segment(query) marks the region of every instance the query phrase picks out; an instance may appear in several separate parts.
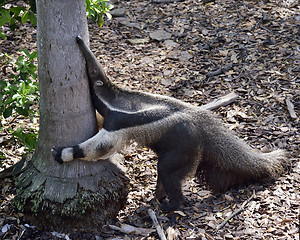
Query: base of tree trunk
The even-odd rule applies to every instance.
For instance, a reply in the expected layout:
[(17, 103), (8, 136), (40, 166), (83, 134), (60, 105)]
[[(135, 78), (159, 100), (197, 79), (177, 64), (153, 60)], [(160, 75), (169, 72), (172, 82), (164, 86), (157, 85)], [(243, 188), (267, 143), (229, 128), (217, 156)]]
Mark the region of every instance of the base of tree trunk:
[[(128, 192), (128, 179), (124, 174), (123, 170), (118, 164), (123, 158), (119, 155), (114, 155), (111, 159), (98, 161), (101, 166), (101, 171), (95, 176), (87, 176), (75, 178), (60, 178), (48, 176), (38, 171), (33, 165), (30, 158), (25, 170), (16, 178), (17, 193), (13, 201), (16, 207), (24, 213), (26, 219), (32, 224), (43, 229), (55, 231), (65, 231), (72, 232), (76, 231), (91, 232), (100, 232), (103, 226), (109, 220), (115, 218), (119, 211), (125, 205)], [(70, 196), (64, 199), (59, 196)], [(51, 194), (51, 188), (56, 194)], [(67, 192), (67, 195), (60, 194)], [(76, 192), (73, 191), (75, 185)]]

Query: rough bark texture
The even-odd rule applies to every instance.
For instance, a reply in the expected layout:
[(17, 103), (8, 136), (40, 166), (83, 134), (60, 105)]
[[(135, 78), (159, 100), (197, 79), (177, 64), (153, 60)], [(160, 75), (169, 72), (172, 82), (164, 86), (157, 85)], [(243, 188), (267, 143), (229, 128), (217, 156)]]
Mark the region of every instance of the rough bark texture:
[[(122, 157), (117, 155), (108, 160), (89, 163), (78, 161), (63, 165), (59, 165), (52, 159), (50, 149), (54, 146), (67, 146), (76, 144), (94, 135), (97, 131), (95, 112), (91, 103), (86, 72), (85, 63), (75, 42), (75, 36), (79, 35), (88, 40), (88, 35), (84, 0), (77, 1), (69, 0), (37, 0), (38, 26), (38, 58), (40, 90), (40, 128), (38, 144), (35, 153), (24, 161), (27, 165), (25, 169), (16, 180), (18, 190), (14, 201), (18, 208), (24, 211), (26, 216), (36, 222), (39, 226), (56, 230), (67, 229), (79, 229), (87, 231), (97, 231), (94, 226), (100, 227), (106, 220), (115, 216), (126, 200), (127, 192), (127, 181), (118, 163)], [(89, 221), (85, 221), (85, 217), (89, 217)]]

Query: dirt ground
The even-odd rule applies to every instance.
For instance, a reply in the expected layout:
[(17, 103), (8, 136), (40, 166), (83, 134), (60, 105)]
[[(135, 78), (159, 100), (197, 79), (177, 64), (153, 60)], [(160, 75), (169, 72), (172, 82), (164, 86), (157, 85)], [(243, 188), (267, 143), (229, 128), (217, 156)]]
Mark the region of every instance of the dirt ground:
[[(134, 143), (124, 151), (124, 162), (131, 185), (127, 203), (118, 216), (111, 224), (117, 226), (127, 224), (142, 229), (141, 236), (137, 230), (126, 233), (111, 229), (107, 224), (99, 235), (78, 232), (70, 233), (47, 232), (36, 228), (24, 219), (23, 214), (16, 211), (11, 203), (15, 191), (12, 179), (6, 179), (0, 182), (2, 193), (0, 200), (0, 239), (160, 239), (147, 211), (149, 207), (153, 208), (168, 239), (299, 239), (300, 179), (299, 145), (300, 141), (299, 123), (300, 111), (300, 1), (271, 1), (193, 0), (180, 1), (134, 0), (131, 1), (113, 1), (114, 8), (112, 21), (105, 21), (104, 27), (100, 28), (93, 23), (89, 23), (91, 48), (107, 71), (112, 81), (129, 88), (171, 96), (196, 105), (202, 105), (231, 92), (237, 93), (240, 97), (231, 104), (214, 110), (226, 123), (229, 127), (252, 146), (263, 151), (279, 148), (286, 149), (290, 156), (290, 166), (286, 173), (273, 182), (260, 183), (214, 195), (204, 186), (189, 178), (183, 188), (187, 203), (178, 210), (169, 214), (164, 214), (152, 205), (156, 179), (156, 155), (148, 149), (137, 148)], [(13, 32), (6, 29), (7, 40), (0, 40), (0, 52), (16, 55), (21, 48), (36, 50), (36, 29), (30, 25), (26, 25)], [(25, 150), (14, 142), (1, 141), (0, 146), (6, 157), (3, 163), (2, 169), (19, 160)], [(221, 223), (236, 210), (241, 210), (226, 222), (225, 226), (217, 230)], [(289, 102), (294, 106), (296, 117), (292, 115), (287, 106)], [(2, 70), (1, 77), (6, 77)]]

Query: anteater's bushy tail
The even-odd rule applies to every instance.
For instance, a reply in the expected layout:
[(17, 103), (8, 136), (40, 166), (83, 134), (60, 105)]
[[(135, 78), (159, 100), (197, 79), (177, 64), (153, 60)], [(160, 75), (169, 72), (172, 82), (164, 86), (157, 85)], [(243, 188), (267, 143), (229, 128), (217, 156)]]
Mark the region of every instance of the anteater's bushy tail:
[(241, 185), (268, 178), (276, 178), (284, 171), (287, 164), (287, 156), (286, 151), (279, 149), (269, 153), (263, 153), (253, 149), (242, 140), (238, 138), (230, 131), (221, 125), (213, 124), (208, 129), (204, 129), (205, 133), (203, 134), (205, 137), (201, 160), (197, 170), (197, 176), (202, 180), (215, 192), (222, 192), (227, 190), (228, 188)]

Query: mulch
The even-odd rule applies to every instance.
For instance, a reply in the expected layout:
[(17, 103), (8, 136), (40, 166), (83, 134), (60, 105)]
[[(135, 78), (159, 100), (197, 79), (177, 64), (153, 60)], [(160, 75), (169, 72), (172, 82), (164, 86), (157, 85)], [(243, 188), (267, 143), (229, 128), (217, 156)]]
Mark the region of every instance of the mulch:
[[(211, 1), (149, 1), (137, 1), (112, 1), (115, 7), (114, 18), (101, 28), (91, 22), (89, 25), (91, 48), (107, 71), (112, 81), (124, 87), (171, 96), (196, 105), (202, 105), (233, 91), (239, 95), (238, 100), (231, 104), (214, 110), (238, 136), (244, 139), (252, 146), (263, 151), (279, 148), (286, 149), (290, 155), (290, 165), (286, 173), (273, 182), (256, 183), (216, 195), (212, 194), (208, 189), (191, 178), (184, 183), (183, 191), (187, 201), (179, 210), (166, 215), (160, 212), (153, 198), (156, 180), (156, 155), (148, 149), (139, 148), (134, 144), (124, 151), (124, 162), (130, 182), (130, 193), (125, 207), (120, 212), (116, 219), (108, 224), (119, 226), (126, 224), (136, 227), (140, 232), (136, 230), (126, 234), (106, 226), (97, 234), (74, 232), (57, 233), (38, 229), (25, 220), (23, 214), (17, 211), (11, 203), (15, 192), (13, 180), (8, 178), (0, 182), (2, 194), (0, 198), (0, 239), (160, 239), (148, 213), (148, 207), (153, 209), (168, 239), (299, 239), (300, 179), (299, 147), (300, 139), (299, 127), (300, 105), (300, 8), (299, 1), (286, 0), (246, 1), (219, 0)], [(18, 51), (23, 48), (36, 50), (36, 29), (28, 24), (11, 33), (6, 27), (7, 40), (1, 40), (0, 51), (17, 56)], [(5, 155), (2, 168), (8, 167), (19, 160), (25, 150), (16, 142), (9, 141), (9, 131), (5, 131), (0, 146)], [(235, 210), (239, 212), (227, 221), (223, 228), (217, 229)], [(0, 77), (9, 78), (3, 70), (4, 62), (0, 61), (2, 71)], [(10, 126), (16, 128), (18, 121), (25, 122), (23, 118), (16, 118), (16, 123)], [(288, 109), (288, 103), (292, 104), (296, 117)]]

